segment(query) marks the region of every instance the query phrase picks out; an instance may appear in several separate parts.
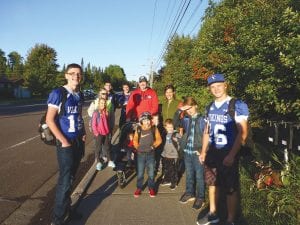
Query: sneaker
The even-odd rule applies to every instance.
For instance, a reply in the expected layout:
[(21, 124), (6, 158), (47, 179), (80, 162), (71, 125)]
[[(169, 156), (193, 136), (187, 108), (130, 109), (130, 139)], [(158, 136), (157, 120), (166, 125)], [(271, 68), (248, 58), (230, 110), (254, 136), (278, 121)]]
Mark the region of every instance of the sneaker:
[(155, 191), (152, 187), (151, 189), (150, 187), (149, 192), (150, 197), (155, 197), (156, 195)]
[(102, 163), (100, 162), (99, 161), (96, 165), (96, 170), (100, 171), (102, 168)]
[(219, 220), (218, 216), (214, 213), (210, 214), (212, 213), (208, 213), (206, 216), (198, 220), (197, 223), (199, 225), (209, 225), (218, 224)]
[(159, 184), (162, 186), (170, 186), (171, 184), (171, 182), (163, 181)]
[(171, 184), (170, 187), (171, 190), (175, 190), (176, 188), (176, 184)]
[(104, 163), (107, 163), (108, 160), (107, 157), (102, 157)]
[(137, 188), (134, 194), (134, 197), (137, 198), (141, 195), (142, 190), (138, 188), (138, 190)]
[(115, 163), (113, 161), (109, 161), (108, 166), (108, 167), (115, 168)]
[(201, 209), (204, 205), (204, 200), (200, 198), (196, 198), (192, 207), (193, 209), (197, 210)]
[(196, 200), (194, 199), (196, 198), (192, 195), (187, 193), (184, 193), (181, 197), (179, 201), (179, 202), (184, 204), (190, 201)]

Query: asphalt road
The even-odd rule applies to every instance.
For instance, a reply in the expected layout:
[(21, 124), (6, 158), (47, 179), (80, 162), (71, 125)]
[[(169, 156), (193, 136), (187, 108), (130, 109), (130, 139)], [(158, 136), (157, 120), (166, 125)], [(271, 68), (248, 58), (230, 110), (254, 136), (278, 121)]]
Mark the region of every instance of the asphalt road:
[[(44, 193), (39, 205), (40, 209), (36, 216), (36, 220), (32, 220), (30, 224), (49, 224), (50, 215), (54, 197), (56, 182), (47, 182), (51, 180), (56, 181), (58, 172), (55, 147), (46, 145), (41, 141), (37, 131), (39, 121), (46, 108), (45, 104), (35, 104), (31, 105), (17, 105), (19, 106), (3, 105), (0, 106), (0, 194), (0, 224), (27, 200), (31, 198), (34, 194), (44, 189), (48, 193)], [(79, 182), (93, 163), (93, 153), (91, 148), (86, 153), (79, 170), (77, 179), (75, 184)], [(87, 144), (92, 141), (91, 135), (87, 130), (88, 135)], [(86, 108), (84, 108), (84, 117), (87, 125), (87, 119)]]

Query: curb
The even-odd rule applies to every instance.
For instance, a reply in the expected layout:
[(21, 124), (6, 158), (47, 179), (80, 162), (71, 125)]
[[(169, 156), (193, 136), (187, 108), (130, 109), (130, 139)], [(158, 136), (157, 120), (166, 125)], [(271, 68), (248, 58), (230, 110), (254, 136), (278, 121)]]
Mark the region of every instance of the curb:
[(86, 190), (88, 186), (94, 177), (96, 173), (96, 168), (95, 170), (96, 164), (96, 162), (94, 162), (92, 166), (90, 168), (86, 174), (77, 186), (71, 195), (71, 206), (72, 208), (76, 206), (76, 205), (80, 199), (82, 195)]
[[(77, 204), (81, 198), (84, 192), (86, 192), (87, 189), (89, 185), (93, 179), (97, 171), (96, 170), (96, 163), (95, 161), (86, 174), (77, 186), (71, 195), (71, 208), (75, 208)], [(111, 141), (112, 144), (116, 144), (117, 139), (118, 141), (119, 133), (119, 128), (114, 134)]]

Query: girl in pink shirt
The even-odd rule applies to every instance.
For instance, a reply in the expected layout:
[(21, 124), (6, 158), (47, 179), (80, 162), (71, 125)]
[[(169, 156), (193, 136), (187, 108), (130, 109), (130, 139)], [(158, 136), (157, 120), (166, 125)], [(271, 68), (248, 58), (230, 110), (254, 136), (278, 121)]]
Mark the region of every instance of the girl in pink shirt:
[[(109, 146), (109, 142), (108, 144), (109, 138), (110, 129), (109, 124), (109, 116), (108, 112), (106, 108), (106, 100), (100, 97), (98, 106), (98, 110), (94, 111), (93, 115), (92, 116), (92, 131), (94, 136), (95, 142), (95, 161), (97, 162), (96, 167), (97, 170), (101, 170), (103, 165), (102, 166), (102, 162), (107, 160), (110, 161)], [(101, 162), (100, 158), (106, 159)]]

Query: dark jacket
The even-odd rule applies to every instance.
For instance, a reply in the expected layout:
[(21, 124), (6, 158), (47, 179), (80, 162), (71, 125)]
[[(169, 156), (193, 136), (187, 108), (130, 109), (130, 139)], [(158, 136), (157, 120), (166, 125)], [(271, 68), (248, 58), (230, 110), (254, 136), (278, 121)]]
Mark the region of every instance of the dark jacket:
[[(196, 151), (200, 151), (202, 147), (202, 137), (205, 125), (204, 117), (199, 114), (197, 114), (195, 126), (194, 137), (194, 150)], [(181, 139), (180, 140), (180, 144), (181, 150), (184, 150), (187, 144), (188, 138), (190, 134), (191, 130), (191, 125), (192, 119), (190, 116), (186, 115), (180, 120), (181, 126), (184, 130), (184, 133)]]

